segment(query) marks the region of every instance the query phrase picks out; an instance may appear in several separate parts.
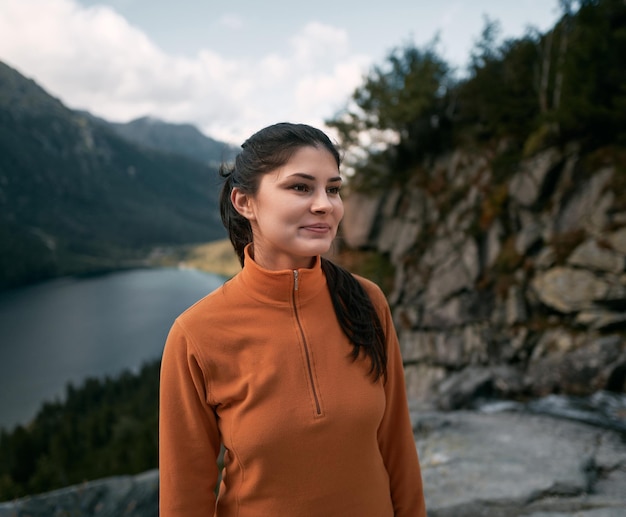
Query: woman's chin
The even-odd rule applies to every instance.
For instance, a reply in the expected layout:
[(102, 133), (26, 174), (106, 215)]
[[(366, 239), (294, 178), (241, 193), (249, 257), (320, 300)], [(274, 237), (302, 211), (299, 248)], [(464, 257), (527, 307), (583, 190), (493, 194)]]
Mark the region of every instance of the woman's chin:
[(305, 255), (310, 256), (314, 256), (323, 255), (327, 253), (330, 249), (333, 241), (327, 242), (320, 241), (312, 245), (307, 246)]

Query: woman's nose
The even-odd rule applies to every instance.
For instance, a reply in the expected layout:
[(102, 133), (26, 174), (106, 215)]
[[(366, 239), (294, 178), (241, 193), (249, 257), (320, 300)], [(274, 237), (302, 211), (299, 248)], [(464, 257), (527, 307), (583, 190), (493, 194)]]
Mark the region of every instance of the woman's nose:
[(316, 213), (324, 213), (332, 211), (333, 208), (332, 203), (326, 191), (325, 190), (316, 194), (312, 201), (311, 210)]

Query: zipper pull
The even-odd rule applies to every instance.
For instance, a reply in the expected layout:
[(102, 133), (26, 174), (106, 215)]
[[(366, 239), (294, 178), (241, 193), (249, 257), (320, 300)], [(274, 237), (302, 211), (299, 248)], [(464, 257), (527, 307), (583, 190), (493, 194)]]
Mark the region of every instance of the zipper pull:
[(299, 272), (297, 270), (293, 270), (294, 278), (294, 291), (297, 291), (298, 289)]

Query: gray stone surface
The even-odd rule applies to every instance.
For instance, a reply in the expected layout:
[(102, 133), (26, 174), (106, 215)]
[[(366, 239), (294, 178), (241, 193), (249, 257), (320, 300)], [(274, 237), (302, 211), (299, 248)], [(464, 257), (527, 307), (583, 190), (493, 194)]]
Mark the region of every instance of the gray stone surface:
[[(443, 239), (437, 242), (439, 249), (429, 260), (434, 261), (430, 276), (431, 277), (424, 294), (424, 303), (427, 308), (434, 309), (451, 295), (472, 288), (479, 274), (478, 247), (473, 239), (469, 238), (457, 244), (452, 240)], [(441, 250), (446, 250), (443, 254)]]
[(151, 470), (136, 476), (119, 476), (90, 482), (18, 500), (14, 502), (0, 503), (0, 517), (158, 517), (158, 470)]
[[(609, 234), (608, 239), (613, 249), (622, 254), (626, 256), (626, 227), (624, 227), (619, 230)], [(624, 215), (626, 220), (626, 213), (622, 215)], [(623, 223), (626, 224), (626, 221)]]
[(568, 516), (587, 515), (597, 517), (626, 516), (626, 443), (617, 433), (578, 423), (550, 417), (516, 412), (487, 413), (462, 411), (449, 413), (433, 412), (415, 412), (413, 416), (416, 430), (416, 442), (422, 466), (429, 517), (500, 516)]
[(562, 159), (561, 153), (555, 148), (550, 148), (538, 154), (532, 159), (521, 164), (520, 170), (511, 180), (509, 184), (509, 189), (513, 198), (522, 206), (530, 206), (537, 202), (541, 194), (544, 185), (550, 173), (554, 173), (554, 168)]
[(554, 206), (558, 209), (555, 220), (555, 225), (554, 230), (558, 233), (565, 233), (584, 228), (597, 231), (598, 229), (594, 224), (599, 217), (596, 210), (601, 205), (600, 201), (603, 192), (611, 179), (614, 172), (612, 168), (606, 168), (598, 171), (586, 182), (579, 184), (574, 194), (564, 199), (559, 199), (556, 201), (563, 201), (563, 204), (559, 203)]
[(520, 227), (515, 240), (515, 248), (518, 254), (523, 255), (532, 247), (541, 240), (542, 232), (542, 228), (537, 216), (528, 210), (520, 210), (519, 213)]
[(611, 279), (598, 276), (588, 270), (584, 270), (564, 267), (556, 267), (533, 277), (532, 286), (543, 303), (556, 310), (565, 313), (569, 313), (592, 308), (596, 302), (614, 302), (623, 301), (626, 305), (626, 287), (617, 278)]
[[(626, 262), (626, 256), (618, 252), (600, 246), (595, 239), (588, 239), (576, 248), (568, 258), (568, 263), (573, 266), (614, 273), (619, 274), (625, 270)], [(616, 241), (619, 245), (619, 240), (617, 237)]]

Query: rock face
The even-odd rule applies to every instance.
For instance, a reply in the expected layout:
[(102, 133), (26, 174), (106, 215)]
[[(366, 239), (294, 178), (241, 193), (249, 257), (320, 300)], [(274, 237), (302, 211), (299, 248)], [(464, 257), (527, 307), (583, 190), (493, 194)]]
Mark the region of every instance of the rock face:
[(396, 271), (395, 286), (389, 297), (405, 360), (409, 397), (431, 408), (448, 410), (471, 407), (477, 397), (530, 399), (553, 393), (584, 395), (601, 389), (624, 392), (626, 387), (626, 199), (624, 171), (605, 158), (597, 168), (589, 165), (593, 160), (579, 155), (575, 146), (566, 150), (550, 148), (503, 171), (496, 155), (455, 152), (426, 168), (410, 183), (375, 196), (356, 195), (346, 198), (346, 214), (356, 213), (342, 229), (346, 245), (359, 249), (375, 249), (388, 256)]
[(571, 516), (615, 517), (626, 515), (626, 446), (616, 433), (545, 416), (516, 413), (488, 414), (464, 411), (415, 414), (417, 446), (421, 458), (425, 494), (429, 517), (452, 517)]
[(136, 476), (123, 476), (104, 479), (62, 489), (8, 503), (0, 503), (0, 517), (158, 517), (158, 470), (152, 470)]

